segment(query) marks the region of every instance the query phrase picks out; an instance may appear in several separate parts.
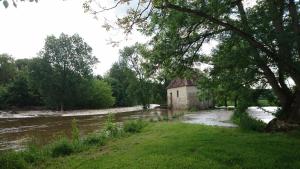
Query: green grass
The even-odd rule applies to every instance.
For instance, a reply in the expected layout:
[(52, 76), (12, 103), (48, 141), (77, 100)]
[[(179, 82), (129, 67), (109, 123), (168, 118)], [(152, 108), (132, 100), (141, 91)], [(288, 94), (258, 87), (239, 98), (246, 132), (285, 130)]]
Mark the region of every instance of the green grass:
[(108, 142), (105, 146), (94, 148), (68, 156), (55, 158), (50, 158), (36, 167), (40, 169), (45, 168), (61, 168), (68, 169), (72, 168), (85, 169), (112, 168), (119, 169), (123, 168), (134, 169), (193, 169), (191, 168), (200, 169), (222, 169), (226, 168), (273, 169), (277, 168), (288, 169), (296, 169), (300, 168), (300, 136), (299, 132), (287, 133), (278, 133), (272, 134), (241, 130), (237, 128), (228, 128), (212, 127), (174, 122), (160, 122), (156, 123), (151, 123), (139, 133), (120, 138), (114, 138)]

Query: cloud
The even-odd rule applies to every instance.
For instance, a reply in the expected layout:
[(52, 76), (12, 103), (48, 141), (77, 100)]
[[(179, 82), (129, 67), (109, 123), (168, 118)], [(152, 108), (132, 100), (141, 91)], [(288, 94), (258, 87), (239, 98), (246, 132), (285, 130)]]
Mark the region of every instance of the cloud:
[(118, 60), (120, 47), (131, 44), (140, 39), (138, 35), (133, 35), (128, 41), (124, 41), (118, 48), (113, 48), (111, 44), (108, 44), (108, 39), (112, 38), (113, 39), (124, 40), (124, 36), (121, 31), (107, 32), (102, 26), (104, 22), (103, 18), (99, 18), (98, 20), (94, 19), (92, 15), (84, 12), (82, 5), (83, 1), (77, 0), (61, 1), (63, 0), (50, 0), (46, 1), (40, 1), (37, 3), (25, 3), (19, 2), (18, 8), (10, 7), (6, 9), (0, 5), (0, 18), (1, 22), (0, 41), (0, 53), (6, 53), (11, 54), (15, 59), (24, 58), (30, 58), (35, 57), (37, 53), (41, 50), (44, 44), (44, 41), (47, 36), (52, 34), (56, 36), (63, 32), (71, 35), (77, 32), (93, 49), (93, 53), (100, 61), (94, 72), (96, 74), (104, 74), (109, 69), (113, 62)]

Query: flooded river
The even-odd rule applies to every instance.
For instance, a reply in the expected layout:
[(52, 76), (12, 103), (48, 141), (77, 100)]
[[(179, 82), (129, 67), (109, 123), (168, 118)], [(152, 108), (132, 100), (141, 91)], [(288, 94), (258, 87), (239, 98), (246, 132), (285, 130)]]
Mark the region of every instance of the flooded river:
[(146, 111), (142, 111), (140, 107), (132, 107), (130, 108), (113, 109), (103, 110), (89, 110), (83, 111), (83, 110), (75, 112), (76, 111), (66, 112), (62, 113), (49, 111), (26, 111), (11, 113), (4, 113), (0, 114), (0, 150), (13, 149), (19, 149), (23, 147), (30, 141), (34, 139), (39, 144), (45, 144), (50, 142), (58, 136), (61, 135), (65, 135), (70, 136), (71, 130), (71, 123), (73, 119), (77, 120), (78, 127), (81, 135), (84, 135), (101, 130), (101, 129), (105, 122), (108, 111), (115, 114), (116, 122), (121, 122), (128, 119), (145, 118), (157, 118), (161, 116), (172, 116), (171, 113), (166, 110), (156, 109)]
[[(105, 122), (108, 113), (110, 112), (115, 114), (116, 122), (122, 122), (129, 119), (135, 119), (139, 118), (148, 119), (156, 119), (164, 117), (172, 118), (172, 116), (177, 113), (162, 109), (153, 109), (143, 112), (142, 107), (136, 106), (138, 107), (119, 108), (102, 110), (82, 110), (62, 112), (46, 111), (35, 111), (5, 112), (0, 112), (0, 151), (8, 149), (20, 149), (30, 141), (34, 139), (37, 144), (43, 145), (50, 142), (60, 135), (65, 135), (70, 136), (71, 130), (71, 123), (73, 119), (77, 120), (78, 127), (81, 135), (84, 135), (101, 130)], [(224, 109), (217, 109), (215, 110), (204, 110), (186, 114), (180, 118), (183, 122), (226, 127), (238, 127), (230, 121), (234, 112)], [(247, 111), (251, 116), (267, 123), (275, 117), (271, 113), (276, 111), (277, 107), (266, 107), (262, 109), (255, 107), (250, 107)], [(262, 111), (266, 109), (269, 111)]]

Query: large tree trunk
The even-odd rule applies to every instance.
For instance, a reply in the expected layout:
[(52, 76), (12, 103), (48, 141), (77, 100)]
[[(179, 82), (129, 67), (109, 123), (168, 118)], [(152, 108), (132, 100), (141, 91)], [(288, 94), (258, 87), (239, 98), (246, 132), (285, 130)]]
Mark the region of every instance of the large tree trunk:
[(288, 101), (286, 101), (286, 105), (282, 106), (282, 109), (279, 117), (274, 119), (269, 122), (265, 129), (267, 131), (287, 131), (299, 128), (300, 124), (300, 91), (297, 91), (294, 96), (294, 97), (288, 99)]
[(288, 98), (285, 105), (282, 105), (282, 115), (278, 117), (280, 118), (278, 119), (292, 123), (296, 123), (300, 124), (300, 90), (297, 90), (292, 97)]
[(224, 105), (227, 109), (228, 106), (227, 101), (227, 96), (225, 96), (224, 99)]
[(236, 109), (238, 105), (237, 101), (238, 103), (238, 96), (235, 96), (234, 99), (234, 105)]

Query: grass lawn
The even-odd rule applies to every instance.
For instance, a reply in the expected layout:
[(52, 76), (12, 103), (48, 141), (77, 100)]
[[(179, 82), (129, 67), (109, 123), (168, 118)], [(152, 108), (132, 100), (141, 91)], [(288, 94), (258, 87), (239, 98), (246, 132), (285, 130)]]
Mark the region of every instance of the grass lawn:
[(300, 136), (299, 132), (289, 133), (278, 133), (274, 134), (245, 131), (241, 131), (240, 129), (213, 127), (175, 122), (161, 122), (157, 123), (151, 123), (140, 133), (125, 137), (111, 140), (107, 145), (80, 153), (65, 157), (54, 158), (50, 158), (36, 168), (61, 168), (70, 169), (77, 168), (84, 169), (113, 168), (118, 169), (122, 168), (135, 169), (197, 169), (201, 168), (208, 169), (221, 168), (219, 169), (230, 168), (244, 168), (263, 169), (268, 168), (273, 169), (277, 168), (288, 169), (300, 169)]

